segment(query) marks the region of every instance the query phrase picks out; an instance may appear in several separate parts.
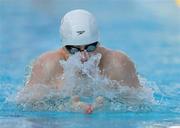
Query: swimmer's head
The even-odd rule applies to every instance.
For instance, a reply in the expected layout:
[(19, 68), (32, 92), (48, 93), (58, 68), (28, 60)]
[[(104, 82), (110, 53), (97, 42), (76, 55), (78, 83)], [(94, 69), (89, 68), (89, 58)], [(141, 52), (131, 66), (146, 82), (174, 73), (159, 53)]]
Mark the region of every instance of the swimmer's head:
[(97, 28), (96, 21), (93, 15), (89, 12), (85, 10), (79, 9), (75, 10), (73, 10), (69, 12), (62, 18), (60, 28), (60, 33), (62, 46), (71, 45), (85, 45), (97, 42), (98, 40), (99, 42), (99, 33)]

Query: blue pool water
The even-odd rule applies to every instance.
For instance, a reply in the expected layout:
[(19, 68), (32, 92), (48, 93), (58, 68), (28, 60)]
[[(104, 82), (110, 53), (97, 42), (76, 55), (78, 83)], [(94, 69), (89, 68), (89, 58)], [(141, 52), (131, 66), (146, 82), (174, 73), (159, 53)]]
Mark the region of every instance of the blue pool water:
[[(45, 127), (49, 128), (53, 127), (76, 128), (97, 128), (101, 127), (108, 128), (148, 128), (152, 127), (159, 128), (164, 128), (172, 126), (180, 126), (180, 66), (180, 7), (176, 5), (175, 0), (153, 0), (149, 1), (137, 0), (109, 0), (105, 1), (101, 0), (98, 1), (94, 0), (50, 0), (21, 0), (17, 1), (9, 0), (0, 0), (0, 128), (20, 128), (36, 128)], [(42, 53), (49, 50), (54, 50), (60, 47), (59, 26), (60, 20), (66, 12), (78, 8), (86, 9), (93, 13), (96, 17), (98, 22), (101, 34), (101, 41), (105, 47), (111, 48), (115, 50), (121, 50), (127, 53), (129, 57), (133, 60), (136, 65), (137, 71), (141, 78), (145, 78), (146, 86), (152, 90), (152, 94), (156, 104), (150, 105), (150, 109), (134, 111), (131, 109), (126, 111), (119, 109), (117, 111), (103, 110), (89, 115), (73, 112), (51, 111), (40, 111), (26, 110), (18, 108), (15, 103), (10, 100), (17, 92), (17, 91), (23, 87), (28, 65), (32, 62), (32, 60)]]

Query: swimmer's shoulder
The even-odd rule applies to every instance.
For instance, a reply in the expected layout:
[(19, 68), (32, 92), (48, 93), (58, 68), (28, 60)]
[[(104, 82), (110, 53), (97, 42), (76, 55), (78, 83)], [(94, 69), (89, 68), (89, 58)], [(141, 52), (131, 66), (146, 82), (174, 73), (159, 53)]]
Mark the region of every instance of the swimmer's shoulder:
[(62, 49), (60, 49), (53, 51), (49, 51), (42, 54), (33, 61), (32, 66), (33, 67), (38, 67), (38, 69), (53, 71), (58, 69), (56, 68), (63, 70), (61, 66), (59, 65), (59, 61), (64, 59), (64, 52), (63, 54)]
[(132, 63), (132, 62), (129, 56), (124, 52), (119, 50), (120, 51), (114, 50), (107, 48), (101, 46), (101, 47), (98, 48), (98, 52), (100, 52), (102, 54), (103, 58), (104, 59), (108, 61), (116, 59), (117, 60), (121, 62), (127, 62)]
[(55, 62), (61, 60), (65, 59), (64, 58), (64, 54), (62, 49), (57, 49), (59, 50), (49, 51), (44, 53), (39, 56), (36, 60), (37, 61), (39, 61), (43, 63), (50, 62)]
[[(113, 80), (121, 81), (125, 81), (124, 82), (120, 84), (123, 84), (132, 86), (137, 87), (140, 85), (139, 82), (136, 72), (136, 70), (135, 66), (133, 62), (125, 52), (121, 51), (117, 51), (109, 49), (103, 48), (102, 48), (105, 54), (103, 60), (102, 59), (101, 64), (103, 68), (103, 70), (101, 70), (106, 72), (103, 72)], [(110, 69), (112, 70), (109, 70)]]
[(57, 74), (61, 74), (63, 70), (61, 66), (60, 65), (58, 60), (62, 58), (62, 56), (59, 52), (61, 51), (57, 50), (56, 51), (52, 51), (46, 52), (42, 54), (33, 61), (31, 65), (31, 74), (30, 79), (28, 83), (29, 85), (33, 85), (39, 83), (41, 83), (46, 84), (50, 82), (52, 78), (54, 78)]

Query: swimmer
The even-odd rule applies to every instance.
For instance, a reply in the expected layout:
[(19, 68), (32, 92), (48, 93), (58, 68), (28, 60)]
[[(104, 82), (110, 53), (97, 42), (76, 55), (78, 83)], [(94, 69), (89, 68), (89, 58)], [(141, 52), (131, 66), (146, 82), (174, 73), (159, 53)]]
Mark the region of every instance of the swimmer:
[[(77, 53), (80, 53), (80, 61), (83, 63), (88, 62), (89, 58), (99, 53), (102, 55), (100, 62), (98, 66), (100, 70), (100, 74), (107, 77), (112, 80), (116, 80), (119, 84), (119, 85), (132, 87), (136, 88), (140, 86), (140, 84), (137, 76), (135, 67), (133, 63), (129, 58), (129, 57), (122, 52), (114, 51), (110, 49), (105, 48), (99, 40), (99, 33), (94, 16), (90, 12), (80, 9), (76, 9), (78, 10), (73, 10), (69, 12), (62, 18), (60, 28), (60, 32), (62, 47), (55, 51), (47, 52), (41, 55), (34, 63), (32, 67), (32, 71), (30, 77), (25, 86), (28, 87), (35, 86), (39, 84), (50, 86), (53, 88), (60, 89), (64, 86), (63, 83), (63, 79), (59, 79), (59, 76), (62, 76), (63, 72), (63, 68), (58, 61), (63, 60), (67, 61), (69, 57)], [(96, 101), (90, 105), (86, 103), (81, 101), (79, 96), (76, 95), (71, 98), (72, 104), (73, 107), (82, 109), (85, 113), (91, 113), (97, 108), (103, 106), (103, 97), (100, 96), (96, 98)], [(41, 94), (38, 94), (39, 98)], [(41, 95), (46, 95), (45, 93)]]

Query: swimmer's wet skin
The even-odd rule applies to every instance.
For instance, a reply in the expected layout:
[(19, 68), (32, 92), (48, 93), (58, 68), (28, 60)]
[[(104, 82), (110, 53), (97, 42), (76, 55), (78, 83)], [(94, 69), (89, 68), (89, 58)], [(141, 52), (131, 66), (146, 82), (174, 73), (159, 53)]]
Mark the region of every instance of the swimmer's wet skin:
[[(64, 84), (63, 74), (63, 66), (59, 64), (60, 59), (61, 60), (67, 61), (69, 57), (75, 55), (73, 54), (79, 53), (80, 55), (79, 57), (81, 62), (85, 64), (92, 56), (99, 54), (102, 56), (98, 65), (100, 71), (100, 75), (105, 76), (112, 80), (116, 81), (120, 83), (113, 86), (127, 86), (135, 88), (141, 87), (140, 86), (139, 82), (133, 62), (124, 54), (120, 52), (115, 51), (102, 47), (99, 38), (99, 33), (94, 16), (89, 12), (85, 10), (77, 9), (79, 10), (74, 10), (67, 13), (61, 20), (60, 33), (62, 41), (62, 48), (60, 48), (56, 51), (47, 52), (43, 54), (36, 60), (32, 66), (32, 71), (30, 77), (26, 83), (25, 87), (36, 87), (36, 85), (42, 84), (54, 89), (61, 90), (64, 86), (68, 86)], [(71, 97), (72, 107), (78, 107), (86, 113), (89, 114), (98, 108), (101, 108), (103, 105), (103, 97), (97, 97), (94, 103), (90, 104), (81, 101), (78, 95), (74, 95), (69, 94)], [(47, 95), (47, 91), (43, 93), (37, 95), (39, 96), (32, 98), (38, 100)], [(21, 91), (21, 95), (23, 95), (23, 91)], [(28, 97), (29, 99), (32, 97)]]

